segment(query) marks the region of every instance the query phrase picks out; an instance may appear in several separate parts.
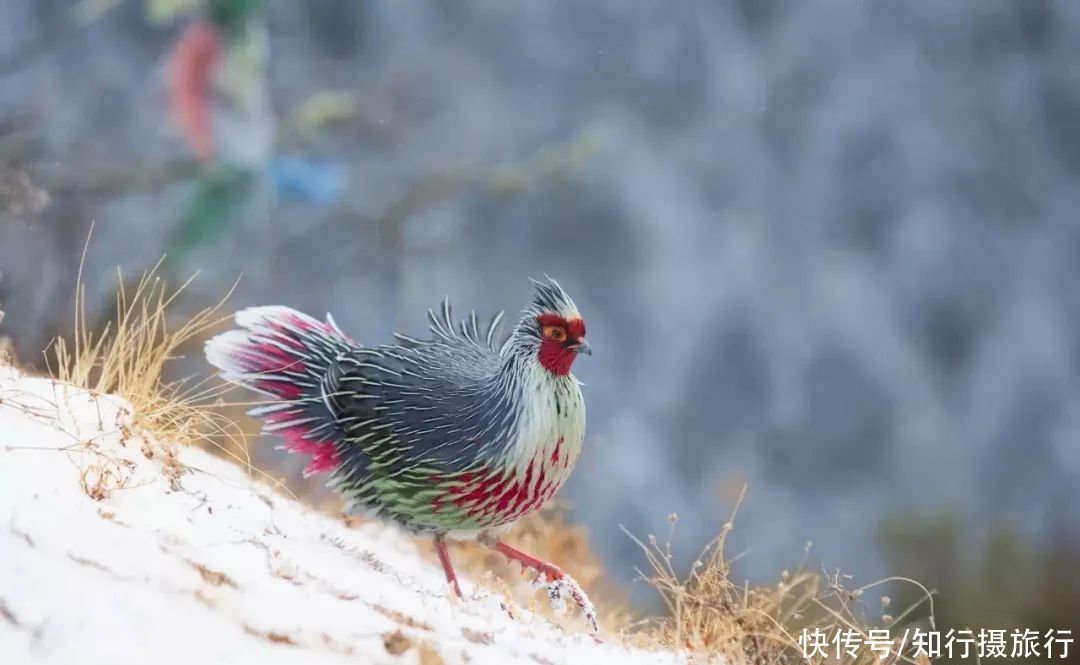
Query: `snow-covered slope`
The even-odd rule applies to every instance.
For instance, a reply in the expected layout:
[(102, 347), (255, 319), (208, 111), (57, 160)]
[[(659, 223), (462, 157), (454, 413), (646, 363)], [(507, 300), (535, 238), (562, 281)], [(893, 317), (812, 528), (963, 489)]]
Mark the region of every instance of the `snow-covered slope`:
[(596, 643), (586, 634), (561, 628), (537, 616), (508, 617), (497, 599), (465, 581), (466, 602), (450, 598), (440, 570), (420, 556), (411, 540), (389, 527), (371, 523), (354, 527), (315, 511), (247, 477), (242, 469), (199, 449), (179, 447), (179, 462), (188, 470), (177, 476), (130, 426), (130, 406), (117, 397), (93, 395), (68, 385), (0, 367), (0, 651), (4, 663), (142, 663), (352, 663), (493, 663), (671, 663), (673, 656)]

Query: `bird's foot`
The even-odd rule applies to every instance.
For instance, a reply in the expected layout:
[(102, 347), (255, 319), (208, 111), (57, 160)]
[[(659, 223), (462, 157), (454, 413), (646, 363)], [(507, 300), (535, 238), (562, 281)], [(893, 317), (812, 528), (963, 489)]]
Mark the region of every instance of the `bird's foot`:
[(559, 575), (547, 578), (546, 587), (549, 599), (554, 610), (559, 614), (564, 614), (566, 610), (566, 598), (568, 597), (578, 608), (589, 627), (590, 634), (595, 638), (599, 631), (597, 613), (594, 605), (578, 582), (572, 577), (559, 571)]
[(595, 638), (599, 631), (596, 609), (579, 583), (556, 566), (511, 547), (503, 543), (496, 543), (496, 549), (512, 560), (518, 561), (522, 566), (538, 572), (533, 584), (545, 586), (554, 610), (560, 614), (565, 613), (565, 601), (567, 597), (576, 604), (589, 627), (590, 634)]

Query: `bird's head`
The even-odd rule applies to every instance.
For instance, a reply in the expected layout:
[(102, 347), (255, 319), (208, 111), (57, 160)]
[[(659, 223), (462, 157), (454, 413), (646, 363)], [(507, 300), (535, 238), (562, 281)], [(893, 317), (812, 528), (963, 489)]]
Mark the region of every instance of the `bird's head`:
[(539, 363), (551, 373), (559, 376), (568, 374), (575, 359), (581, 354), (590, 355), (591, 350), (585, 338), (585, 323), (574, 302), (561, 286), (552, 278), (546, 276), (543, 280), (532, 280), (534, 287), (533, 301), (524, 309), (522, 318), (517, 328), (516, 333), (529, 352), (534, 354)]

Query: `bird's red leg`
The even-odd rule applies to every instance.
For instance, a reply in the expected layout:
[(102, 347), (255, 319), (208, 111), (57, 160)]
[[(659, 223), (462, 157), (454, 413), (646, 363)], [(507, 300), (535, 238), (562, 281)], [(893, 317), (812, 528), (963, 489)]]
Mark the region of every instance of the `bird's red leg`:
[(502, 542), (497, 542), (493, 547), (498, 551), (508, 558), (512, 560), (520, 562), (522, 565), (537, 571), (545, 577), (548, 582), (561, 579), (566, 576), (558, 567), (519, 550)]
[(434, 537), (434, 543), (448, 583), (459, 598), (463, 597), (457, 578), (456, 574), (451, 562), (447, 548), (444, 535), (440, 534)]

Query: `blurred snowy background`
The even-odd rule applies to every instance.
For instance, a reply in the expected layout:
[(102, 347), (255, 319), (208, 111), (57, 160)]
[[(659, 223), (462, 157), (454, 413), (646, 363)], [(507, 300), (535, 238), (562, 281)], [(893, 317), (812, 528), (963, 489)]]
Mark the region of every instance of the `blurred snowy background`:
[[(569, 289), (586, 315), (595, 355), (578, 365), (589, 406), (588, 448), (565, 494), (620, 580), (629, 581), (640, 554), (617, 525), (640, 534), (665, 531), (668, 512), (680, 513), (676, 541), (684, 563), (723, 525), (744, 481), (750, 486), (734, 532), (742, 573), (763, 581), (798, 563), (810, 539), (809, 567), (843, 568), (863, 582), (886, 573), (912, 575), (942, 590), (941, 608), (955, 623), (1066, 626), (1080, 611), (1080, 175), (1080, 4), (1066, 0), (908, 1), (778, 0), (503, 3), (494, 1), (234, 0), (225, 18), (188, 0), (3, 0), (0, 11), (0, 302), (8, 314), (0, 333), (12, 336), (22, 361), (39, 364), (50, 337), (71, 329), (76, 268), (91, 222), (97, 223), (84, 274), (93, 315), (108, 317), (118, 264), (133, 278), (167, 252), (173, 281), (201, 271), (179, 307), (193, 311), (218, 298), (242, 275), (228, 308), (279, 302), (335, 318), (362, 341), (422, 329), (424, 311), (448, 293), (459, 308), (518, 309), (528, 294), (527, 276), (550, 273)], [(216, 84), (244, 92), (212, 113), (216, 153), (202, 160), (173, 98), (183, 44), (200, 17), (219, 31)]]

